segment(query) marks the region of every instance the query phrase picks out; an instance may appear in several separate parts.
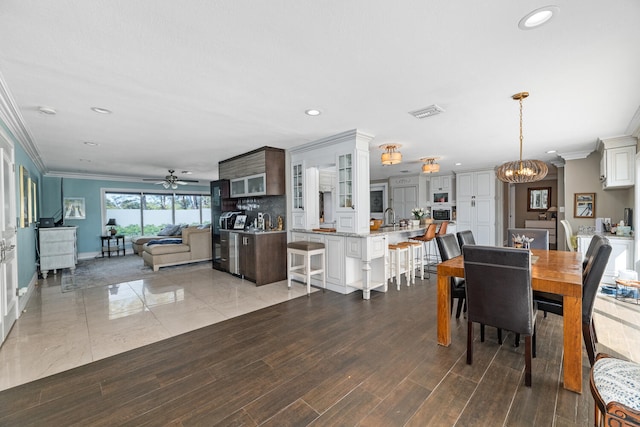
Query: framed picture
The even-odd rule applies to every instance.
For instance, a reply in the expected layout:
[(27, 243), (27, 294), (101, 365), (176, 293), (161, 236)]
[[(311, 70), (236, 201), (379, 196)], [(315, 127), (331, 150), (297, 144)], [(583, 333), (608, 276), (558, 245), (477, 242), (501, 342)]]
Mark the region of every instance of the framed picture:
[(86, 219), (85, 202), (85, 198), (64, 198), (64, 219)]
[(595, 193), (576, 193), (575, 196), (574, 217), (579, 218), (595, 218)]
[(30, 203), (29, 199), (30, 193), (30, 180), (29, 171), (25, 167), (21, 165), (20, 168), (20, 210), (19, 227), (24, 228), (29, 227), (30, 207)]
[(248, 215), (237, 215), (234, 224), (234, 229), (244, 229), (245, 227), (247, 216)]
[(383, 219), (384, 213), (387, 207), (387, 183), (382, 183), (380, 184), (370, 184), (370, 214), (371, 218), (379, 219)]
[(37, 206), (38, 208), (37, 197), (37, 180), (32, 180), (32, 184), (31, 187), (32, 191), (30, 200), (32, 201), (32, 221), (33, 223), (37, 222), (38, 218), (38, 213)]
[(549, 203), (551, 199), (551, 187), (539, 187), (537, 188), (528, 188), (528, 202), (527, 211), (543, 211), (545, 212), (549, 209), (550, 205)]

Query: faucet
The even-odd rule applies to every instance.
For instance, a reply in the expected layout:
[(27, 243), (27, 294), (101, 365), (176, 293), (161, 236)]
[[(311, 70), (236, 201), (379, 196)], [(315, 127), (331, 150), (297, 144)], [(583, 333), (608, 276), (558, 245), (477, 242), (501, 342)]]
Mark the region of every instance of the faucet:
[[(270, 214), (266, 213), (263, 213), (263, 229), (265, 230), (269, 230), (271, 227), (271, 219)], [(269, 219), (267, 222), (267, 215)]]
[[(391, 225), (395, 226), (396, 225), (395, 218), (395, 213), (393, 209), (394, 208), (388, 207), (390, 208), (385, 209), (383, 216), (384, 217), (385, 225)], [(389, 212), (390, 211), (392, 216), (391, 217), (392, 221), (390, 224), (387, 220), (387, 212)]]

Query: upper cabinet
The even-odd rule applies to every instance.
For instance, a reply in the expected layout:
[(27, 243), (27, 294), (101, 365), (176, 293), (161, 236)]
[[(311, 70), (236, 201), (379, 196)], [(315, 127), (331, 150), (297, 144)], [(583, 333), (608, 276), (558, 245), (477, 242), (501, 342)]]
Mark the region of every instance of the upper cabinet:
[(219, 173), (220, 179), (230, 179), (230, 197), (243, 197), (263, 195), (284, 195), (286, 190), (285, 175), (285, 152), (281, 149), (270, 147), (263, 147), (254, 151), (219, 162)]
[(455, 204), (455, 179), (453, 174), (448, 175), (434, 176), (430, 176), (430, 190), (429, 203), (446, 203)]
[(634, 168), (637, 141), (635, 137), (625, 136), (605, 139), (600, 139), (598, 148), (601, 154), (600, 171), (600, 178), (604, 190), (628, 188), (634, 186), (635, 174), (635, 166)]

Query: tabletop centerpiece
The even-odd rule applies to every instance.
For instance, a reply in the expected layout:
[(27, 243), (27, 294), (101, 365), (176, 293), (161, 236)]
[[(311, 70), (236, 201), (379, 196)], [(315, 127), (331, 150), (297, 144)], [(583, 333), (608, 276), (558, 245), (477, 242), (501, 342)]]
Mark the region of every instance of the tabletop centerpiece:
[(429, 210), (418, 207), (412, 209), (411, 214), (412, 212), (412, 220), (411, 225), (416, 228), (420, 226), (421, 222), (425, 221), (428, 217), (429, 213)]

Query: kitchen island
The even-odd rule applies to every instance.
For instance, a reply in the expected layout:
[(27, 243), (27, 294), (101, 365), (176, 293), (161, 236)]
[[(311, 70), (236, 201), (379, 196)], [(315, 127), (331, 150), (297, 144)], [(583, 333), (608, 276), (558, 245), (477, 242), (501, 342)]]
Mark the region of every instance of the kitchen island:
[[(327, 289), (344, 294), (348, 294), (357, 290), (362, 290), (364, 299), (369, 299), (371, 290), (387, 292), (388, 260), (388, 245), (394, 243), (407, 240), (411, 237), (423, 235), (425, 231), (425, 227), (389, 227), (363, 234), (344, 232), (326, 231), (322, 229), (309, 230), (303, 229), (291, 229), (291, 241), (308, 241), (324, 243), (326, 252), (325, 266)], [(312, 277), (312, 284), (321, 287), (321, 281)]]
[(615, 285), (615, 279), (619, 276), (619, 271), (626, 270), (635, 270), (634, 261), (634, 237), (629, 235), (618, 235), (607, 232), (580, 232), (577, 234), (578, 252), (585, 254), (594, 234), (598, 234), (608, 238), (612, 247), (612, 251), (603, 274), (602, 283)]

